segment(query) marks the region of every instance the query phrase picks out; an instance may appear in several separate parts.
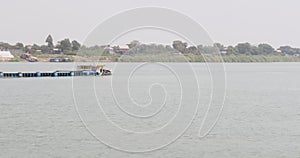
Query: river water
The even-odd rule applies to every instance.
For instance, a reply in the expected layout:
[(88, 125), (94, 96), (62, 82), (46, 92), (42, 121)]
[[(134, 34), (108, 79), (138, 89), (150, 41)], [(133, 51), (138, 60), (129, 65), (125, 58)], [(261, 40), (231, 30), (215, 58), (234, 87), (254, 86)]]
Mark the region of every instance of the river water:
[[(57, 157), (84, 158), (101, 157), (105, 158), (126, 157), (134, 158), (145, 157), (179, 158), (188, 157), (279, 157), (300, 158), (300, 63), (294, 63), (229, 63), (224, 65), (225, 70), (200, 63), (187, 64), (177, 63), (161, 64), (151, 63), (147, 64), (137, 63), (107, 63), (105, 67), (113, 69), (113, 75), (102, 77), (46, 78), (28, 78), (0, 79), (0, 158), (30, 157), (49, 158)], [(40, 71), (69, 70), (73, 69), (73, 63), (0, 63), (0, 71)], [(209, 68), (218, 75), (211, 77)], [(199, 133), (204, 133), (200, 138)], [(226, 79), (223, 77), (226, 71)], [(222, 103), (225, 96), (224, 106)]]

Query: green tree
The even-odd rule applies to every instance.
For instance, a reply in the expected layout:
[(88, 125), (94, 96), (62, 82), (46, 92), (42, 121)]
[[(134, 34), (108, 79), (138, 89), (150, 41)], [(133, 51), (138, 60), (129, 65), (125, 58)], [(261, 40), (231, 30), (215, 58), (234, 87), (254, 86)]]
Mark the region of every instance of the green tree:
[(222, 44), (218, 43), (214, 43), (214, 47), (218, 49), (220, 51), (226, 50), (225, 49), (225, 48)]
[(194, 54), (200, 54), (200, 53), (197, 48), (198, 47), (193, 46), (189, 46), (191, 47), (188, 47), (188, 52)]
[(15, 47), (18, 49), (22, 49), (23, 51), (24, 47), (24, 44), (19, 42), (17, 43), (16, 43)]
[(228, 46), (227, 49), (227, 54), (237, 54), (237, 53), (236, 49), (232, 46)]
[(178, 41), (173, 41), (173, 45), (172, 43), (173, 48), (177, 50), (182, 53), (187, 53), (187, 48), (188, 44), (185, 42), (184, 42), (177, 40)]
[(50, 52), (50, 48), (46, 45), (44, 45), (40, 46), (40, 48), (41, 52), (45, 53), (49, 53)]
[(63, 40), (58, 42), (59, 43), (57, 47), (61, 49), (63, 51), (61, 52), (71, 51), (72, 49), (72, 45), (69, 39), (67, 38)]
[(33, 44), (32, 49), (33, 50), (39, 50), (40, 48), (41, 47), (36, 44)]
[(241, 54), (251, 54), (252, 50), (251, 45), (248, 43), (240, 43), (235, 47), (238, 53)]
[(281, 46), (279, 49), (282, 53), (292, 55), (296, 54), (300, 54), (300, 49), (298, 48), (293, 48), (290, 46)]
[(79, 50), (81, 46), (80, 43), (75, 40), (73, 40), (72, 43), (72, 51), (78, 51)]
[(274, 53), (275, 49), (270, 45), (268, 44), (259, 44), (258, 47), (259, 54), (270, 54)]
[(0, 42), (0, 49), (13, 49), (14, 46), (9, 45), (11, 44)]
[(47, 43), (49, 48), (52, 49), (54, 47), (53, 40), (52, 36), (50, 35), (48, 35), (45, 42)]
[(260, 54), (259, 50), (257, 46), (253, 46), (252, 44), (250, 52), (251, 55), (256, 55)]
[(130, 49), (140, 45), (140, 42), (136, 40), (131, 41), (129, 44), (127, 44), (129, 48)]

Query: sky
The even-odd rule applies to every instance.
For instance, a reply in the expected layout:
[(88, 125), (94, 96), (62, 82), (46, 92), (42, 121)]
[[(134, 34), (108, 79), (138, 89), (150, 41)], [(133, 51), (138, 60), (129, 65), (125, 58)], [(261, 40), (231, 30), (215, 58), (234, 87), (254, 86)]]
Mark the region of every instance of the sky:
[[(300, 0), (280, 0), (276, 1), (272, 0), (183, 0), (109, 0), (46, 0), (1, 0), (0, 11), (0, 17), (1, 21), (0, 28), (0, 41), (12, 43), (21, 42), (25, 44), (43, 44), (48, 34), (52, 35), (55, 41), (60, 40), (67, 37), (73, 39), (83, 42), (90, 32), (94, 29), (102, 22), (112, 16), (123, 11), (137, 7), (154, 6), (168, 8), (179, 12), (186, 15), (194, 20), (202, 26), (208, 33), (214, 42), (219, 42), (225, 45), (233, 45), (243, 42), (249, 42), (256, 45), (260, 43), (268, 43), (275, 47), (283, 45), (289, 45), (295, 47), (300, 47), (300, 14), (299, 10)], [(171, 43), (176, 36), (172, 35), (161, 36), (161, 32), (149, 31), (150, 33), (143, 38), (141, 42)], [(138, 36), (134, 35), (124, 39), (120, 44), (123, 44), (125, 41)], [(123, 23), (127, 23), (126, 18)]]

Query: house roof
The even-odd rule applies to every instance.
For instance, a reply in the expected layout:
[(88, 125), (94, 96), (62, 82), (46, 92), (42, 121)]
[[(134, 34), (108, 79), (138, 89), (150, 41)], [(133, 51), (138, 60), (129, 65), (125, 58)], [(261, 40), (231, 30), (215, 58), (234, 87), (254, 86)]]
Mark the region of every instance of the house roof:
[(14, 58), (14, 56), (9, 52), (11, 51), (0, 51), (0, 58)]
[(129, 49), (128, 45), (119, 45), (119, 49)]

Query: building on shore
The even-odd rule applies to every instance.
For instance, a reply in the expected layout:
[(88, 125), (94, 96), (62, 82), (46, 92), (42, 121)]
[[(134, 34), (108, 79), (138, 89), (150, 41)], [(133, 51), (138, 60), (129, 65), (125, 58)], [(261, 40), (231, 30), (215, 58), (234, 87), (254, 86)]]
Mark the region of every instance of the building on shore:
[(118, 49), (117, 47), (116, 52), (118, 52), (120, 54), (128, 54), (128, 53), (130, 49), (129, 49), (128, 45), (120, 45), (122, 46), (118, 46)]
[(115, 53), (113, 48), (109, 46), (106, 46), (104, 49), (104, 53), (110, 54), (114, 54)]
[(112, 47), (108, 45), (109, 46), (104, 47), (104, 53), (111, 54), (116, 54), (114, 53), (121, 54), (128, 54), (129, 50), (130, 50), (128, 46), (129, 45), (122, 45), (112, 46)]
[(14, 58), (14, 57), (11, 53), (10, 51), (4, 51), (0, 50), (0, 61), (8, 61)]

